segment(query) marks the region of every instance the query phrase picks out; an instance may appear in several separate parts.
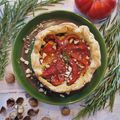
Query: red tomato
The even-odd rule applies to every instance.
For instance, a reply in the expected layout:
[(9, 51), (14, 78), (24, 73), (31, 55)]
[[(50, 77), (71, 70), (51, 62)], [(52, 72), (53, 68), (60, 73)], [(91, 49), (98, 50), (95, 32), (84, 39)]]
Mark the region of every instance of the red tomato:
[(81, 60), (81, 64), (83, 64), (86, 68), (90, 63), (88, 59), (87, 61), (87, 59), (83, 57)]
[(79, 77), (80, 73), (79, 75), (79, 71), (78, 66), (73, 59), (70, 59), (70, 65), (72, 68), (72, 79), (71, 79), (66, 83), (69, 85), (73, 84)]
[(72, 44), (68, 44), (65, 48), (65, 50), (69, 51), (72, 50), (78, 50), (76, 49), (80, 50), (84, 50), (89, 49), (86, 47), (88, 47), (85, 43), (81, 43), (78, 45)]
[[(48, 78), (52, 76), (53, 75), (60, 73), (64, 73), (66, 70), (65, 64), (63, 60), (60, 58), (55, 59), (57, 60), (56, 63), (50, 65), (50, 67), (45, 69), (43, 72), (43, 77)], [(49, 60), (49, 55), (48, 57), (48, 62)], [(47, 57), (47, 56), (46, 55), (46, 57)], [(52, 59), (52, 58), (51, 57), (51, 59)], [(50, 61), (51, 61), (51, 60), (50, 59)]]
[(116, 5), (116, 0), (75, 0), (75, 3), (78, 9), (83, 13), (89, 17), (90, 19), (95, 20), (99, 20), (104, 18), (111, 14), (111, 13), (115, 7)]
[(55, 51), (55, 49), (53, 47), (55, 43), (51, 41), (49, 41), (45, 46), (43, 49), (43, 52), (48, 53), (54, 53)]
[(78, 36), (74, 34), (69, 34), (71, 35), (66, 35), (64, 39), (62, 40), (63, 44), (63, 45), (67, 45), (70, 39), (80, 40)]
[(79, 51), (75, 51), (75, 50), (71, 52), (70, 51), (70, 56), (75, 59), (77, 60), (81, 60), (81, 52)]
[(58, 77), (60, 76), (56, 75), (52, 77), (54, 78), (51, 80), (51, 83), (55, 86), (57, 86), (63, 83), (64, 81), (65, 80)]
[(56, 63), (56, 67), (58, 71), (58, 73), (63, 73), (67, 70), (66, 69), (64, 61), (60, 58), (58, 58)]
[(55, 59), (55, 55), (49, 54), (43, 59), (43, 63), (50, 64), (51, 64), (54, 59)]
[(42, 76), (46, 78), (49, 78), (53, 75), (57, 73), (57, 70), (55, 65), (53, 64), (48, 68), (47, 68), (43, 71)]

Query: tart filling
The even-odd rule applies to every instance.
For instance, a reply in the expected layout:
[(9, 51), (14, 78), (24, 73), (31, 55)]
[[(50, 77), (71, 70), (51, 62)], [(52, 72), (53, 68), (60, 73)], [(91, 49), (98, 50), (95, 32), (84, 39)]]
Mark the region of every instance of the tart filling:
[(87, 26), (81, 26), (79, 27), (72, 23), (61, 23), (63, 24), (56, 25), (48, 28), (42, 31), (36, 36), (36, 40), (33, 49), (31, 56), (31, 59), (32, 67), (37, 77), (40, 81), (43, 84), (51, 90), (57, 92), (62, 93), (77, 90), (83, 87), (86, 83), (90, 82), (91, 79), (95, 71), (101, 64), (101, 59), (100, 50), (98, 42), (97, 42)]

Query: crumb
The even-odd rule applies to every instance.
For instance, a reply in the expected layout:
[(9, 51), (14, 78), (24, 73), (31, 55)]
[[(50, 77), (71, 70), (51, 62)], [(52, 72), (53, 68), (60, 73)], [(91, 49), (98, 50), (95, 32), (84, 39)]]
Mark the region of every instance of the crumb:
[(23, 62), (25, 61), (21, 56), (20, 60)]
[(89, 60), (90, 59), (89, 56), (85, 56), (87, 57), (85, 58)]
[(31, 74), (27, 74), (26, 76), (27, 78), (31, 77)]
[(74, 44), (78, 44), (80, 42), (78, 41), (74, 41)]
[(42, 23), (40, 23), (39, 27), (43, 28), (44, 27)]
[(48, 55), (46, 53), (43, 53), (43, 58), (44, 58)]
[(25, 64), (28, 65), (29, 63), (30, 62), (25, 60), (25, 59), (21, 57), (20, 60), (21, 61)]
[(40, 87), (43, 87), (43, 84), (40, 84)]
[(66, 97), (62, 94), (60, 94), (60, 97)]
[(30, 63), (27, 61), (23, 62), (27, 65)]
[(26, 39), (24, 37), (23, 39), (24, 43)]
[(47, 91), (44, 91), (45, 96), (47, 93)]
[(41, 88), (40, 87), (39, 92), (43, 92), (45, 91)]
[(90, 50), (90, 47), (88, 47), (88, 50)]
[(57, 50), (56, 49), (56, 46), (54, 44), (53, 49)]
[(70, 43), (72, 43), (74, 40), (75, 39), (70, 39)]
[(69, 93), (71, 92), (66, 92), (67, 95), (71, 94)]
[(30, 39), (28, 35), (26, 38), (28, 41)]
[(84, 42), (84, 39), (80, 40), (83, 42)]
[(46, 68), (49, 68), (51, 66), (47, 64), (46, 66), (45, 64)]
[(32, 73), (32, 71), (28, 68), (25, 72), (27, 73), (25, 74)]
[(28, 48), (26, 51), (25, 49), (25, 53), (28, 54), (29, 50)]

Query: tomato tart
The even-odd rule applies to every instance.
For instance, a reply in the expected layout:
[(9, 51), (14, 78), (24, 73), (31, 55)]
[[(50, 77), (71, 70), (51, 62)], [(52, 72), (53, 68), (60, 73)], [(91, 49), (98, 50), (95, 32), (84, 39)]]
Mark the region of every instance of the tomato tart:
[(100, 47), (98, 43), (95, 39), (93, 34), (92, 34), (87, 26), (81, 25), (83, 26), (78, 26), (72, 23), (66, 22), (67, 23), (62, 23), (58, 25), (52, 26), (38, 33), (35, 38), (36, 38), (33, 49), (31, 55), (31, 62), (33, 70), (39, 81), (44, 85), (51, 90), (55, 92), (62, 93), (78, 90), (83, 87), (89, 82), (90, 82), (95, 71), (101, 64), (101, 58)]

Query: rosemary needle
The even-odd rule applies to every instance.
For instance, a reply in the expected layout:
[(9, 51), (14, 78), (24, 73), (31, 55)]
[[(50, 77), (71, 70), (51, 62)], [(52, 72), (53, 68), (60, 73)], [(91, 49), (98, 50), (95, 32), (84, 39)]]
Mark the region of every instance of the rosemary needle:
[[(74, 119), (75, 120), (80, 120), (81, 117), (85, 117), (84, 116), (93, 114), (99, 110), (105, 108), (107, 101), (109, 101), (109, 102), (108, 106), (110, 107), (110, 111), (112, 111), (114, 103), (115, 98), (115, 94), (116, 92), (120, 87), (119, 79), (120, 77), (120, 63), (119, 59), (120, 51), (120, 39), (118, 38), (120, 35), (120, 9), (119, 6), (116, 15), (112, 21), (112, 23), (110, 22), (112, 18), (111, 17), (101, 25), (100, 30), (104, 36), (107, 49), (108, 57), (108, 64), (105, 77), (104, 78), (100, 85), (96, 88), (93, 94), (88, 97), (88, 98), (84, 100), (85, 105), (86, 105), (77, 115)], [(112, 24), (111, 26), (109, 25)]]

